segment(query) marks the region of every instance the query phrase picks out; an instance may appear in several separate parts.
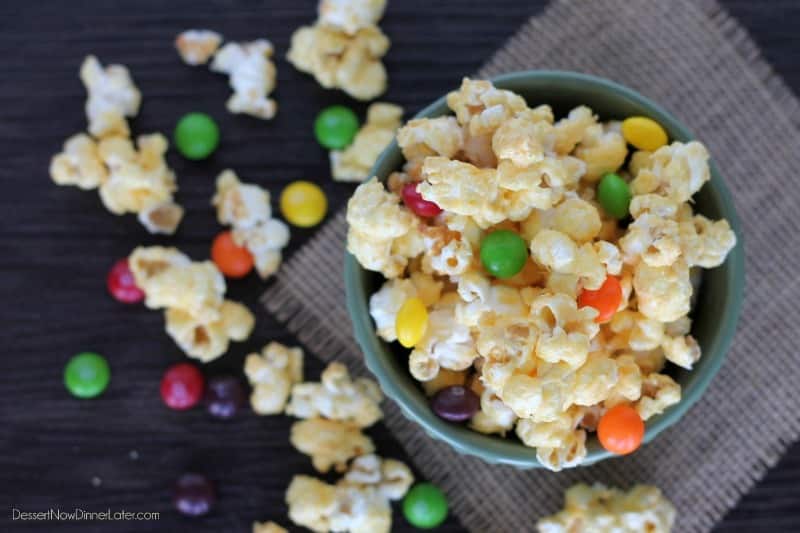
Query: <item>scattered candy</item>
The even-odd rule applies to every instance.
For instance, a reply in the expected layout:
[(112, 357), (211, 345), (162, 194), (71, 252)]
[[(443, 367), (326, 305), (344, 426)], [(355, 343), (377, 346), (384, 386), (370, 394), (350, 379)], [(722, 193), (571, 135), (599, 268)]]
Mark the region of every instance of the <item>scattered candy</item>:
[(124, 258), (117, 261), (110, 270), (107, 276), (107, 286), (110, 293), (117, 301), (128, 304), (133, 304), (142, 302), (145, 297), (144, 292), (136, 285), (134, 277), (129, 267), (128, 259)]
[(427, 328), (428, 316), (427, 310), (424, 304), (419, 298), (414, 297), (406, 300), (400, 308), (396, 317), (395, 327), (398, 341), (406, 348), (410, 348), (416, 345), (422, 338)]
[(107, 387), (110, 380), (110, 368), (105, 358), (98, 354), (90, 352), (84, 352), (73, 356), (64, 368), (64, 383), (69, 392), (74, 396), (80, 398), (93, 398), (102, 393)]
[(598, 201), (606, 212), (613, 217), (617, 219), (622, 219), (628, 216), (629, 212), (629, 207), (632, 197), (629, 184), (616, 174), (612, 173), (607, 173), (601, 180), (598, 186), (597, 193)]
[(631, 453), (640, 447), (645, 433), (645, 425), (641, 417), (633, 407), (621, 403), (607, 411), (600, 419), (597, 429), (598, 439), (603, 447), (614, 454), (623, 455)]
[(243, 387), (239, 379), (232, 376), (222, 376), (209, 379), (207, 385), (204, 399), (208, 413), (215, 418), (227, 419), (233, 417), (245, 403), (246, 397)]
[(348, 146), (353, 140), (359, 128), (359, 122), (355, 113), (349, 108), (339, 105), (334, 105), (322, 110), (317, 117), (314, 124), (314, 133), (319, 143), (324, 147), (333, 150), (339, 150)]
[(608, 275), (600, 289), (594, 290), (583, 289), (578, 298), (578, 307), (584, 307), (589, 306), (594, 308), (599, 312), (594, 321), (600, 323), (607, 322), (614, 315), (619, 307), (622, 300), (622, 288), (618, 277)]
[(205, 159), (214, 152), (220, 141), (220, 131), (215, 121), (206, 113), (193, 112), (185, 115), (178, 121), (174, 133), (174, 142), (179, 152), (188, 159), (195, 160)]
[(212, 243), (211, 252), (211, 256), (212, 260), (226, 277), (233, 278), (241, 278), (250, 273), (254, 265), (254, 260), (247, 248), (236, 244), (230, 231), (224, 231), (217, 235)]
[(418, 183), (414, 182), (410, 182), (405, 185), (402, 190), (402, 196), (404, 204), (412, 211), (416, 214), (422, 217), (432, 217), (437, 215), (443, 211), (436, 203), (425, 200), (417, 189)]
[(280, 199), (280, 209), (285, 219), (292, 224), (299, 227), (311, 227), (317, 225), (324, 217), (327, 211), (327, 198), (321, 188), (315, 184), (307, 181), (295, 181), (283, 189)]
[(626, 118), (622, 123), (622, 134), (624, 138), (628, 143), (641, 150), (654, 151), (668, 143), (668, 135), (662, 126), (655, 121), (649, 118), (640, 116)]
[(423, 529), (430, 529), (438, 526), (446, 519), (448, 512), (448, 505), (446, 497), (440, 489), (434, 485), (429, 483), (420, 483), (413, 487), (407, 494), (403, 500), (402, 505), (403, 510), (406, 520), (415, 527)]
[(161, 382), (160, 390), (161, 396), (165, 404), (169, 407), (176, 410), (185, 410), (197, 405), (202, 398), (205, 384), (203, 375), (198, 368), (191, 364), (187, 363), (179, 363), (169, 368), (164, 375)]
[(480, 400), (477, 394), (470, 389), (461, 385), (452, 385), (444, 388), (438, 391), (433, 397), (431, 401), (431, 406), (433, 410), (439, 417), (452, 422), (461, 422), (469, 419), (480, 409)]
[(207, 514), (213, 506), (216, 500), (216, 491), (212, 482), (202, 474), (192, 473), (185, 473), (177, 481), (174, 487), (173, 496), (173, 505), (179, 512), (187, 516), (201, 516)]
[(507, 230), (497, 230), (485, 237), (481, 243), (480, 256), (483, 265), (489, 273), (498, 278), (503, 279), (512, 277), (522, 270), (528, 258), (527, 244), (517, 233)]

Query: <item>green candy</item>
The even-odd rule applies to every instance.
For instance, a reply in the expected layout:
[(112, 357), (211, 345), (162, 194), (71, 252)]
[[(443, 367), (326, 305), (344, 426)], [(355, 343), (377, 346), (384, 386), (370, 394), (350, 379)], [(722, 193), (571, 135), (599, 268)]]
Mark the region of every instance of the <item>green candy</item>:
[(527, 244), (517, 233), (507, 230), (497, 230), (486, 236), (481, 243), (480, 252), (481, 261), (486, 270), (497, 278), (504, 279), (512, 277), (523, 269), (528, 257)]
[(359, 127), (358, 119), (355, 113), (349, 108), (339, 105), (334, 105), (322, 110), (317, 117), (314, 124), (314, 132), (318, 141), (323, 147), (334, 150), (342, 149), (346, 147), (351, 143), (357, 132)]
[(622, 219), (628, 216), (629, 212), (629, 206), (632, 196), (629, 186), (623, 179), (616, 174), (612, 173), (608, 173), (603, 176), (598, 186), (597, 192), (598, 200), (605, 211), (611, 216), (617, 219)]
[(80, 398), (92, 398), (98, 396), (107, 388), (110, 378), (110, 369), (106, 359), (96, 353), (88, 352), (83, 352), (71, 358), (64, 370), (64, 383), (69, 392), (74, 396)]
[(431, 483), (420, 483), (413, 487), (406, 495), (402, 503), (403, 512), (407, 521), (415, 527), (423, 529), (428, 529), (433, 528), (441, 524), (446, 518), (448, 514), (448, 505), (446, 497), (441, 490)]
[(185, 115), (178, 121), (174, 133), (174, 142), (179, 152), (188, 159), (193, 160), (205, 159), (215, 151), (219, 143), (220, 137), (220, 131), (215, 121), (208, 114), (197, 112), (192, 112)]

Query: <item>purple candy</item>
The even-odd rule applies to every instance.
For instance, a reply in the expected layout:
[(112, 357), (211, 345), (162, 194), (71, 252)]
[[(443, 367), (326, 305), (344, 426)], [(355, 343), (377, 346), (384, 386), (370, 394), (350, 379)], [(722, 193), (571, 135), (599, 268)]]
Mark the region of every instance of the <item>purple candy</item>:
[(470, 389), (459, 385), (455, 385), (441, 389), (435, 394), (431, 400), (431, 406), (434, 412), (440, 417), (446, 420), (456, 422), (461, 422), (469, 419), (479, 410), (480, 404), (480, 398)]
[(207, 514), (210, 511), (216, 500), (216, 492), (214, 486), (210, 480), (201, 474), (193, 473), (186, 473), (179, 478), (174, 487), (173, 502), (176, 509), (181, 513), (188, 516), (199, 516)]
[(207, 383), (205, 395), (205, 403), (208, 413), (214, 417), (224, 419), (230, 418), (234, 416), (244, 404), (246, 400), (244, 389), (240, 380), (232, 376), (222, 376), (209, 379)]

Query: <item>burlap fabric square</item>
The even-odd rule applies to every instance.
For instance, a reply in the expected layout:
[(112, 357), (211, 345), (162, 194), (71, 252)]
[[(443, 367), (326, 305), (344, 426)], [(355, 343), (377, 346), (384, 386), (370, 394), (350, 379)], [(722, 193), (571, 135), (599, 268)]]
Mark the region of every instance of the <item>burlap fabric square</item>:
[[(480, 77), (531, 68), (575, 70), (610, 78), (633, 88), (660, 103), (686, 123), (709, 148), (732, 191), (743, 223), (748, 283), (742, 317), (728, 360), (700, 402), (678, 423), (633, 456), (558, 473), (517, 470), (462, 456), (406, 420), (392, 401), (385, 402), (386, 424), (406, 449), (423, 475), (446, 489), (455, 514), (471, 532), (515, 533), (534, 531), (536, 519), (561, 507), (563, 490), (576, 481), (600, 481), (625, 488), (636, 482), (658, 484), (679, 509), (677, 532), (708, 531), (764, 473), (800, 434), (800, 403), (796, 387), (800, 380), (800, 354), (793, 337), (800, 319), (800, 278), (794, 270), (800, 249), (800, 218), (796, 214), (800, 191), (795, 179), (800, 165), (800, 105), (762, 59), (750, 38), (714, 1), (596, 0), (592, 1), (555, 1), (541, 15), (533, 17), (479, 72)], [(318, 358), (345, 360), (357, 373), (364, 372), (361, 352), (350, 333), (342, 276), (345, 230), (344, 213), (337, 214), (283, 267), (262, 301)]]

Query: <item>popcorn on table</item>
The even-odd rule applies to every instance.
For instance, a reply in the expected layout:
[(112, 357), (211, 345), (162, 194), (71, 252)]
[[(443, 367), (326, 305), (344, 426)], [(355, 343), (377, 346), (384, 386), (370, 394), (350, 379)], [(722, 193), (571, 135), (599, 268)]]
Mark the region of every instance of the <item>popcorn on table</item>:
[(406, 465), (394, 459), (383, 459), (370, 453), (354, 459), (344, 475), (334, 486), (309, 476), (295, 475), (286, 493), (286, 502), (289, 507), (289, 517), (296, 524), (317, 532), (388, 533), (391, 529), (392, 519), (390, 501), (403, 499), (413, 481), (413, 475)]
[(251, 312), (242, 304), (224, 299), (226, 287), (224, 278), (212, 261), (194, 262), (178, 250), (171, 247), (152, 246), (136, 248), (129, 257), (130, 268), (137, 286), (145, 293), (145, 305), (152, 309), (165, 309), (166, 331), (186, 354), (203, 362), (212, 361), (225, 353), (231, 340), (240, 342), (246, 340), (253, 330), (255, 319)]
[(298, 347), (290, 348), (276, 342), (271, 342), (263, 348), (261, 353), (250, 353), (245, 360), (244, 371), (253, 389), (250, 399), (251, 407), (256, 414), (263, 415), (280, 414), (285, 410), (292, 386), (302, 381), (303, 367), (303, 350)]
[(136, 116), (142, 96), (133, 83), (127, 68), (121, 65), (110, 65), (104, 69), (94, 56), (87, 56), (83, 63), (80, 74), (88, 93), (86, 108), (90, 135), (79, 133), (66, 140), (62, 152), (52, 158), (49, 171), (52, 179), (57, 185), (78, 187), (85, 190), (98, 189), (102, 204), (113, 214), (135, 213), (143, 226), (151, 233), (174, 234), (183, 217), (185, 210), (172, 199), (178, 188), (174, 172), (168, 167), (164, 156), (168, 148), (168, 140), (161, 134), (140, 135), (134, 147), (126, 117)]
[(257, 185), (242, 183), (231, 169), (226, 169), (216, 179), (216, 193), (211, 202), (216, 207), (218, 220), (220, 224), (233, 226), (233, 240), (239, 245), (246, 247), (252, 254), (257, 272), (262, 279), (266, 279), (277, 271), (282, 261), (282, 250), (289, 242), (290, 234), (288, 226), (281, 221), (272, 217), (269, 192)]
[(175, 40), (175, 46), (183, 62), (190, 66), (205, 65), (218, 49), (222, 42), (222, 35), (211, 30), (203, 29), (191, 29), (183, 32), (178, 35)]
[(540, 519), (537, 523), (538, 533), (597, 533), (604, 532), (627, 533), (669, 533), (673, 528), (676, 517), (676, 510), (657, 487), (645, 485), (637, 485), (626, 491), (607, 487), (598, 483), (591, 486), (581, 483), (569, 488), (565, 494), (565, 505), (563, 510), (551, 516)]
[[(690, 333), (694, 270), (719, 266), (737, 241), (727, 221), (714, 221), (693, 213), (691, 198), (710, 177), (707, 149), (697, 141), (667, 144), (651, 152), (635, 151), (625, 172), (628, 148), (618, 122), (601, 122), (591, 109), (580, 105), (558, 120), (548, 105), (531, 108), (522, 97), (485, 81), (465, 79), (460, 88), (446, 97), (454, 116), (411, 120), (397, 131), (397, 141), (407, 163), (388, 178), (388, 188), (373, 178), (359, 185), (347, 205), (347, 248), (366, 269), (380, 272), (387, 280), (369, 300), (377, 334), (389, 343), (395, 341), (397, 312), (408, 298), (421, 298), (428, 311), (427, 331), (409, 353), (409, 371), (431, 395), (446, 385), (468, 385), (481, 398), (480, 408), (468, 425), (476, 431), (504, 435), (513, 430), (525, 444), (536, 448), (540, 463), (553, 470), (579, 465), (586, 456), (586, 439), (606, 410), (621, 403), (632, 406), (645, 421), (681, 401), (680, 385), (662, 371), (667, 360), (689, 370), (701, 356), (701, 348)], [(494, 278), (481, 266), (480, 243), (486, 234), (498, 228), (517, 232), (527, 243), (531, 254), (520, 272), (509, 279)], [(595, 191), (598, 179), (612, 171), (629, 180), (631, 223), (625, 228), (603, 209)], [(617, 278), (623, 295), (612, 319), (599, 324), (595, 307), (577, 305), (580, 294), (603, 287), (609, 275)], [(405, 185), (416, 182), (422, 198), (444, 210), (437, 216), (420, 216), (398, 195)]]
[(287, 60), (302, 72), (313, 75), (318, 83), (325, 88), (337, 88), (360, 100), (371, 100), (386, 91), (387, 75), (381, 60), (388, 50), (391, 43), (377, 25), (385, 7), (385, 0), (322, 0), (319, 5), (319, 18), (313, 25), (300, 27), (293, 33)]
[(237, 43), (229, 42), (215, 52), (210, 68), (212, 71), (227, 74), (229, 78), (229, 84), (234, 92), (225, 105), (231, 113), (248, 115), (265, 120), (273, 118), (277, 111), (277, 103), (268, 96), (276, 87), (276, 68), (271, 59), (274, 51), (272, 43), (264, 38), (249, 42)]
[(370, 170), (375, 163), (378, 157), (394, 138), (396, 132), (400, 126), (403, 112), (402, 107), (391, 104), (378, 102), (370, 105), (367, 111), (367, 120), (363, 127), (359, 130), (350, 146), (343, 150), (335, 150), (330, 152), (331, 171), (333, 180), (347, 182), (362, 182), (367, 178)]

